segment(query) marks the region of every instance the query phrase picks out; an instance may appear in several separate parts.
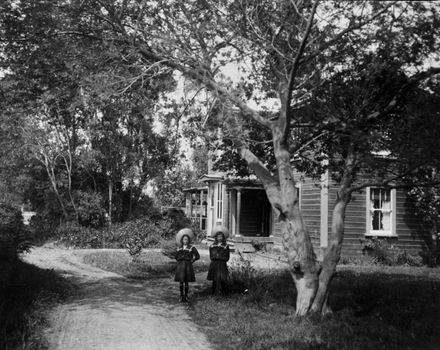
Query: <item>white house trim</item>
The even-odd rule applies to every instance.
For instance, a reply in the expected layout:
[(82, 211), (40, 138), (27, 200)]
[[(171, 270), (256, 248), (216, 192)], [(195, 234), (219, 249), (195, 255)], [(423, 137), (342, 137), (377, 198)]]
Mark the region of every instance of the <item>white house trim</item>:
[(328, 189), (329, 185), (328, 170), (322, 175), (320, 187), (321, 187), (320, 202), (320, 247), (325, 249), (328, 245), (328, 200), (329, 202), (328, 195)]

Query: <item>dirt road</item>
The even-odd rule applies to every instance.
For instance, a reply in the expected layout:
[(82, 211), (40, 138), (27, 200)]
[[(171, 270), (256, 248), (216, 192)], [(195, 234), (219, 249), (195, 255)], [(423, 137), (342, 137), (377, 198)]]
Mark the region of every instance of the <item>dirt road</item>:
[(161, 349), (198, 350), (211, 349), (209, 342), (187, 315), (185, 306), (177, 302), (177, 285), (170, 280), (158, 279), (138, 282), (127, 279), (121, 276), (83, 263), (81, 256), (82, 252), (52, 248), (34, 248), (31, 253), (25, 256), (25, 260), (40, 267), (53, 269), (73, 280), (79, 287), (78, 296), (66, 304), (58, 306), (50, 315), (50, 325), (47, 330), (46, 334), (51, 350), (89, 350), (93, 349), (112, 350), (156, 350)]

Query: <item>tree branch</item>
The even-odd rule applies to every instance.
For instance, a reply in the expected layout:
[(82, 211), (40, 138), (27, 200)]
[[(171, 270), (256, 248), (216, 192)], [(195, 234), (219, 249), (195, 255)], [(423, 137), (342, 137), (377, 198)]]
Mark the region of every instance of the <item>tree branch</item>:
[[(316, 12), (317, 6), (320, 0), (315, 0), (306, 29), (299, 48), (296, 54), (290, 74), (289, 79), (287, 93), (287, 115), (290, 116), (290, 104), (292, 97), (292, 92), (294, 84), (299, 67), (301, 58), (304, 52), (305, 47), (312, 28), (314, 16)], [(287, 120), (287, 128), (289, 125), (289, 120)]]
[(268, 198), (275, 209), (282, 213), (282, 203), (281, 192), (279, 184), (275, 177), (274, 177), (256, 155), (251, 152), (250, 150), (243, 146), (242, 146), (240, 150), (241, 157), (246, 160), (249, 166), (256, 174), (262, 182), (267, 194)]
[(417, 73), (410, 77), (408, 83), (403, 85), (393, 97), (389, 103), (380, 111), (376, 111), (370, 114), (365, 118), (368, 120), (377, 119), (387, 114), (397, 105), (398, 99), (406, 89), (408, 89), (410, 86), (430, 77), (437, 74), (440, 74), (440, 67), (432, 67), (427, 70), (422, 72)]
[(391, 7), (395, 5), (399, 1), (394, 1), (383, 9), (377, 13), (365, 20), (353, 25), (351, 25), (344, 30), (337, 34), (331, 39), (326, 42), (320, 47), (315, 50), (301, 61), (300, 63), (304, 63), (308, 62), (317, 56), (322, 52), (331, 46), (338, 41), (344, 36), (349, 33), (361, 28), (366, 25), (370, 23), (379, 16), (387, 11)]
[[(412, 167), (405, 172), (391, 177), (382, 181), (374, 181), (363, 183), (357, 186), (350, 189), (350, 193), (352, 193), (360, 190), (367, 187), (376, 187), (399, 188), (407, 188), (416, 187), (415, 183), (411, 184), (405, 183), (407, 184), (403, 184), (391, 185), (390, 183), (394, 182), (400, 179), (402, 179), (406, 176), (410, 175), (411, 173), (419, 168), (425, 164), (419, 164), (417, 165)], [(435, 184), (435, 182), (428, 182), (431, 183)]]
[(245, 116), (253, 119), (259, 123), (269, 128), (271, 127), (271, 121), (261, 116), (258, 112), (251, 108), (239, 97), (235, 96), (226, 89), (213, 80), (203, 71), (188, 67), (171, 59), (166, 59), (155, 53), (150, 50), (140, 49), (139, 51), (142, 56), (147, 59), (155, 62), (160, 61), (165, 65), (179, 71), (186, 76), (204, 84), (208, 89), (219, 94), (232, 102), (240, 109)]

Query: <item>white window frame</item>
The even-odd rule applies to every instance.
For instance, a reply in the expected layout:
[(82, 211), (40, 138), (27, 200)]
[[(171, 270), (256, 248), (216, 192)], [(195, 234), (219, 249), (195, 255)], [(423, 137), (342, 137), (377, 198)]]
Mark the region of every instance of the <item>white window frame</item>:
[[(392, 189), (380, 187), (367, 187), (366, 190), (366, 236), (391, 237), (397, 237), (396, 228), (396, 189)], [(370, 197), (372, 189), (390, 190), (390, 230), (373, 230), (371, 226), (372, 224), (372, 213), (371, 202)]]
[(300, 182), (297, 182), (295, 185), (295, 186), (297, 193), (297, 197), (300, 211), (302, 208), (302, 186)]

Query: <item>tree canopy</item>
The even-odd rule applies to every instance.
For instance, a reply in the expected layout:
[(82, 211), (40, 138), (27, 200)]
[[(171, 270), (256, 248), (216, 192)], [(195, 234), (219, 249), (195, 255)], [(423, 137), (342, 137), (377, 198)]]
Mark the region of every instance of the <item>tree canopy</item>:
[[(325, 312), (329, 286), (339, 259), (343, 240), (345, 211), (353, 193), (371, 184), (394, 186), (398, 180), (416, 180), (415, 172), (438, 166), (438, 140), (426, 129), (438, 130), (438, 67), (432, 64), (438, 59), (440, 33), (438, 6), (435, 2), (401, 1), (299, 1), (237, 0), (143, 1), (92, 0), (88, 1), (67, 1), (57, 4), (44, 0), (29, 4), (6, 1), (1, 30), (7, 39), (3, 45), (2, 65), (7, 69), (3, 83), (14, 86), (11, 101), (24, 100), (30, 117), (37, 111), (53, 124), (65, 126), (70, 132), (68, 145), (72, 150), (87, 149), (89, 139), (96, 153), (96, 172), (106, 180), (110, 194), (116, 177), (131, 179), (131, 165), (140, 171), (149, 161), (144, 154), (153, 155), (161, 141), (151, 132), (148, 137), (152, 142), (141, 146), (135, 135), (127, 145), (124, 141), (129, 129), (138, 136), (147, 115), (163, 92), (175, 88), (173, 74), (177, 72), (206, 94), (199, 120), (191, 119), (199, 130), (193, 135), (208, 134), (213, 147), (224, 148), (228, 159), (242, 158), (263, 183), (268, 198), (282, 225), (284, 245), (291, 267), (291, 274), (298, 290), (297, 313)], [(321, 264), (317, 260), (298, 203), (293, 166), (317, 177), (330, 167), (339, 187), (334, 206), (329, 244)], [(98, 126), (98, 137), (86, 139), (77, 130), (89, 131), (91, 125)], [(362, 172), (371, 171), (375, 174), (369, 181), (360, 183)], [(72, 172), (63, 170), (68, 189)], [(389, 156), (386, 165), (378, 155), (384, 152)]]

